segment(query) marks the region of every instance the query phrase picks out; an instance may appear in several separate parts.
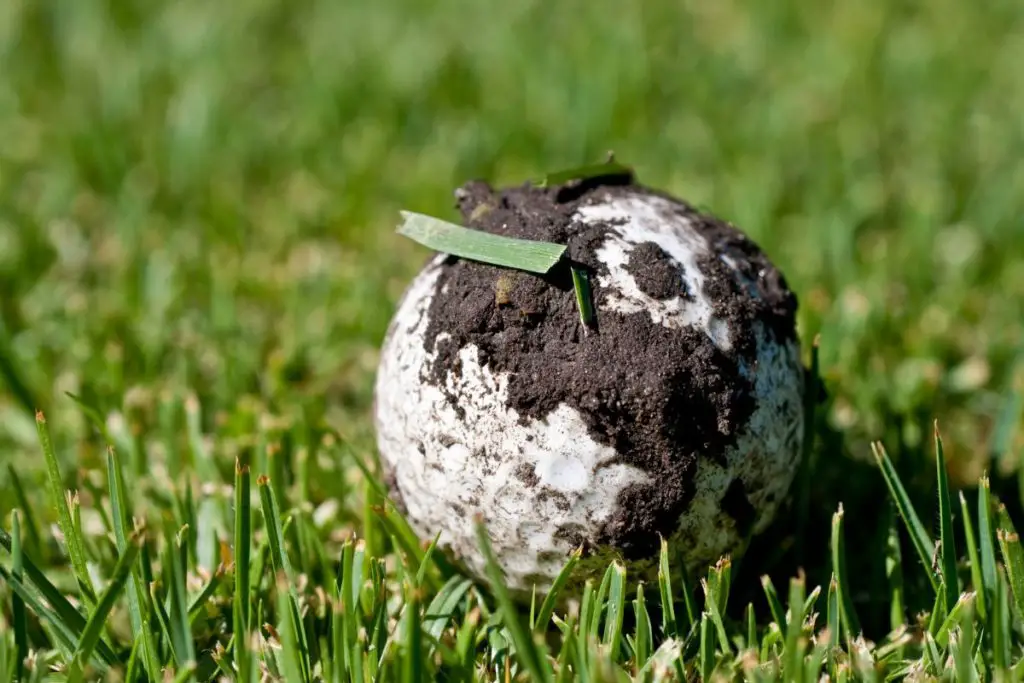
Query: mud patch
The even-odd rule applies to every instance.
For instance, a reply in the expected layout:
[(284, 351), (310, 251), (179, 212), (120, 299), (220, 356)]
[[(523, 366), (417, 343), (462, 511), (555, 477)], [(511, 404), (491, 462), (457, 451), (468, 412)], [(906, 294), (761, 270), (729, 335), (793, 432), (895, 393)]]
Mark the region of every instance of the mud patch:
[(674, 260), (656, 244), (652, 242), (644, 242), (633, 248), (629, 255), (629, 260), (625, 268), (634, 278), (643, 293), (657, 300), (666, 300), (678, 297), (693, 298), (692, 294), (688, 292), (683, 278), (684, 272), (683, 266)]
[[(542, 419), (564, 403), (582, 415), (592, 438), (615, 449), (622, 461), (648, 472), (652, 483), (630, 486), (620, 494), (615, 511), (595, 537), (582, 537), (581, 528), (563, 529), (567, 541), (616, 546), (629, 559), (653, 556), (659, 548), (659, 534), (669, 537), (694, 496), (693, 481), (700, 458), (720, 459), (736, 439), (755, 407), (752, 380), (740, 370), (756, 362), (755, 322), (760, 322), (780, 342), (794, 338), (796, 300), (781, 275), (753, 243), (734, 228), (671, 197), (675, 210), (694, 224), (712, 248), (712, 255), (700, 260), (705, 294), (712, 303), (713, 315), (728, 326), (732, 345), (723, 353), (699, 328), (672, 329), (653, 323), (646, 312), (623, 314), (601, 309), (607, 294), (592, 280), (598, 320), (597, 329), (585, 334), (579, 321), (568, 263), (562, 262), (543, 277), (449, 257), (444, 264), (429, 311), (430, 321), (424, 340), (425, 348), (437, 353), (426, 380), (444, 389), (448, 373), (459, 373), (458, 352), (469, 343), (478, 347), (480, 363), (509, 376), (507, 404), (525, 420)], [(572, 219), (579, 206), (628, 196), (665, 195), (620, 180), (572, 188), (540, 188), (528, 185), (496, 191), (482, 182), (469, 183), (455, 194), (466, 225), (498, 234), (567, 244), (569, 257), (600, 275), (608, 270), (593, 254), (615, 228), (612, 224), (585, 225)], [(630, 256), (645, 292), (656, 299), (686, 295), (681, 269), (655, 245), (638, 245)]]

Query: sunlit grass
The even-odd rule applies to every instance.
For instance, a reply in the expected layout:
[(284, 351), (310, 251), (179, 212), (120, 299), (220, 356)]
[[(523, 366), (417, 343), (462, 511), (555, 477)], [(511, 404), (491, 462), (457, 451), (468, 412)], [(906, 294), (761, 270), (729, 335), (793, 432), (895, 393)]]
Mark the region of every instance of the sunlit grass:
[[(537, 675), (555, 680), (665, 679), (715, 671), (727, 676), (854, 679), (911, 671), (991, 680), (997, 670), (1020, 669), (1024, 572), (1020, 547), (1024, 272), (1024, 164), (1023, 6), (1019, 3), (835, 4), (728, 2), (419, 3), (129, 2), (10, 0), (0, 8), (0, 535), (0, 680), (22, 669), (32, 681), (114, 670), (135, 680), (281, 677), (357, 681), (443, 676), (452, 681)], [(814, 336), (824, 392), (813, 391), (805, 465), (784, 515), (742, 558), (684, 577), (666, 548), (658, 583), (627, 591), (629, 567), (612, 564), (599, 583), (533, 599), (512, 629), (508, 602), (458, 576), (442, 552), (423, 546), (384, 497), (375, 463), (369, 405), (376, 354), (396, 300), (428, 252), (393, 233), (403, 207), (457, 221), (451, 190), (472, 177), (504, 184), (543, 179), (545, 169), (593, 165), (613, 149), (642, 179), (729, 219), (751, 234), (781, 268), (800, 299), (799, 323), (808, 358)], [(943, 427), (939, 470), (932, 433), (936, 417)]]

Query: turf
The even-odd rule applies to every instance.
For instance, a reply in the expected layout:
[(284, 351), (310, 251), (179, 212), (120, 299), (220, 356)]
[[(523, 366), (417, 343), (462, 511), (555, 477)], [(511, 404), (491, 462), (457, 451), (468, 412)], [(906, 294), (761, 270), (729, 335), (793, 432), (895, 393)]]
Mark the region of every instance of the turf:
[[(917, 3), (684, 2), (356, 2), (8, 0), (0, 5), (0, 461), (0, 680), (18, 670), (26, 647), (30, 681), (110, 673), (135, 678), (281, 675), (291, 680), (578, 678), (588, 680), (703, 674), (865, 678), (915, 670), (989, 678), (1021, 666), (1024, 557), (1012, 521), (1020, 522), (1024, 254), (1024, 79), (1024, 5), (1014, 1)], [(451, 188), (472, 177), (509, 184), (600, 161), (610, 148), (647, 183), (667, 189), (740, 225), (772, 256), (800, 296), (800, 335), (819, 338), (824, 400), (815, 406), (814, 445), (788, 514), (735, 566), (726, 564), (688, 582), (624, 596), (617, 566), (570, 610), (552, 605), (518, 614), (495, 591), (467, 584), (412, 539), (375, 487), (369, 402), (376, 352), (397, 297), (427, 252), (395, 234), (400, 208), (454, 220)], [(937, 418), (945, 441), (939, 470), (931, 428)]]

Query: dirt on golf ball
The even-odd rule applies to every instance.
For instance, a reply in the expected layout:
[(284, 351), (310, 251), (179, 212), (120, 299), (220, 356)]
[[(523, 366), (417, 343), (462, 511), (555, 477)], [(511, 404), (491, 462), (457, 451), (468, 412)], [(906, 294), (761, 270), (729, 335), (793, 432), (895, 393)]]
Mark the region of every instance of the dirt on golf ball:
[[(552, 187), (526, 185), (499, 190), (477, 181), (455, 191), (464, 225), (496, 234), (568, 245), (565, 259), (544, 276), (437, 254), (404, 293), (383, 345), (375, 389), (375, 424), (380, 455), (393, 499), (422, 539), (440, 534), (440, 546), (469, 573), (482, 577), (486, 568), (475, 537), (475, 516), (483, 515), (496, 556), (511, 590), (524, 593), (548, 588), (574, 549), (581, 548), (595, 569), (616, 556), (636, 580), (655, 572), (662, 537), (687, 570), (702, 570), (725, 554), (740, 555), (751, 537), (765, 529), (787, 495), (798, 461), (802, 441), (804, 373), (795, 328), (796, 297), (762, 251), (738, 229), (673, 197), (619, 177)], [(589, 272), (595, 316), (589, 326), (582, 325), (568, 262)]]

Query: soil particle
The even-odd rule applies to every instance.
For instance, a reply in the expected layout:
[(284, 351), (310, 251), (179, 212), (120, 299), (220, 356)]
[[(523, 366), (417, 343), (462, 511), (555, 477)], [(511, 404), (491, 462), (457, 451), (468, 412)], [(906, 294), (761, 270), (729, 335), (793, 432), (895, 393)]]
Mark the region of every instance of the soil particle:
[[(743, 364), (752, 367), (757, 356), (753, 323), (759, 320), (780, 343), (794, 337), (796, 301), (783, 278), (754, 243), (730, 225), (698, 211), (678, 199), (617, 179), (580, 186), (544, 188), (527, 185), (496, 191), (483, 182), (470, 182), (455, 194), (466, 224), (495, 234), (567, 244), (569, 258), (599, 275), (607, 269), (594, 254), (614, 226), (608, 224), (586, 225), (572, 219), (579, 206), (639, 193), (667, 198), (707, 239), (712, 252), (697, 262), (704, 274), (704, 294), (712, 303), (714, 315), (729, 325), (732, 348), (724, 353), (699, 329), (672, 329), (653, 323), (648, 313), (621, 314), (601, 308), (606, 295), (592, 277), (598, 328), (584, 335), (579, 322), (569, 267), (564, 261), (543, 276), (452, 258), (446, 261), (431, 304), (424, 346), (438, 354), (425, 379), (442, 388), (449, 373), (459, 373), (458, 352), (469, 343), (479, 348), (479, 362), (509, 376), (507, 404), (525, 420), (543, 418), (563, 403), (580, 412), (593, 439), (615, 448), (623, 461), (650, 473), (651, 483), (634, 485), (621, 492), (616, 510), (596, 538), (581, 539), (578, 529), (564, 530), (576, 541), (615, 545), (628, 558), (649, 557), (658, 551), (659, 535), (670, 536), (693, 495), (693, 482), (699, 458), (721, 459), (754, 409), (752, 381), (739, 372)], [(657, 299), (685, 295), (681, 268), (655, 245), (636, 246), (630, 261), (645, 292)], [(739, 270), (739, 278), (723, 259), (728, 258)]]
[(626, 269), (634, 278), (641, 291), (654, 299), (665, 300), (681, 297), (688, 299), (694, 298), (687, 290), (683, 276), (683, 266), (674, 260), (656, 244), (652, 242), (645, 242), (636, 246), (630, 253)]
[(519, 479), (528, 487), (532, 488), (538, 484), (540, 480), (535, 471), (535, 467), (525, 462), (518, 466), (514, 474)]

